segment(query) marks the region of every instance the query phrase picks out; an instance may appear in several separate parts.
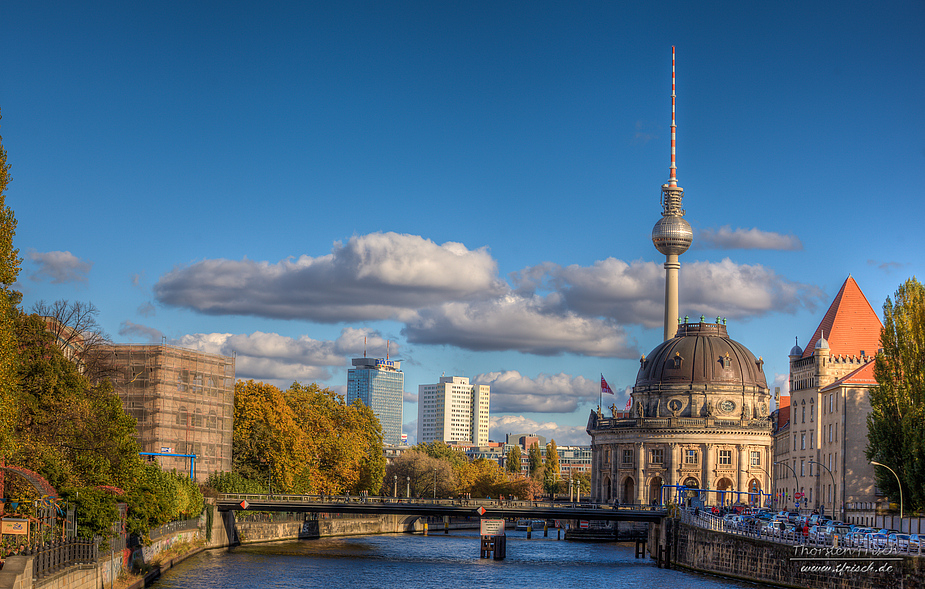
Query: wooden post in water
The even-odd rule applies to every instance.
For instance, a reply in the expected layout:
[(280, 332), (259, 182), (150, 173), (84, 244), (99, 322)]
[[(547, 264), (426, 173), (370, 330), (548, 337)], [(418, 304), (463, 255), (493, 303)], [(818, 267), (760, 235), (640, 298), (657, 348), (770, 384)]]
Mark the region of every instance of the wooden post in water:
[(544, 537), (548, 537), (548, 521), (544, 521)]

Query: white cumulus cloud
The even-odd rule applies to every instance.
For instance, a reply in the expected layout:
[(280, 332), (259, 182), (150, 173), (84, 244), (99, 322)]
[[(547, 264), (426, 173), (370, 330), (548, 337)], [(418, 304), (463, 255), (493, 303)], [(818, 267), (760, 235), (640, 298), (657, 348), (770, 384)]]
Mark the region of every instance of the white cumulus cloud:
[(715, 229), (703, 229), (696, 234), (693, 244), (695, 249), (754, 249), (796, 251), (804, 249), (801, 241), (795, 235), (784, 235), (779, 233), (765, 231), (755, 228), (748, 229), (740, 228), (733, 230), (728, 225)]

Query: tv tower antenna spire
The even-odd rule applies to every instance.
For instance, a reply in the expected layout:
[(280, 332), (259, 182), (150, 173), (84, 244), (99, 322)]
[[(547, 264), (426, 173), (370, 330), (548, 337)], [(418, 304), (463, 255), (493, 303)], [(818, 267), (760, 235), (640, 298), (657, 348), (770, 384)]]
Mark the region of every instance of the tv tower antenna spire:
[(662, 217), (653, 228), (652, 239), (657, 250), (666, 256), (666, 284), (664, 330), (664, 340), (671, 339), (676, 333), (679, 320), (678, 279), (680, 267), (679, 256), (688, 250), (692, 242), (692, 230), (690, 225), (683, 217), (685, 212), (682, 207), (683, 189), (677, 185), (676, 166), (676, 117), (675, 49), (672, 45), (671, 140), (670, 165), (669, 181), (661, 187)]

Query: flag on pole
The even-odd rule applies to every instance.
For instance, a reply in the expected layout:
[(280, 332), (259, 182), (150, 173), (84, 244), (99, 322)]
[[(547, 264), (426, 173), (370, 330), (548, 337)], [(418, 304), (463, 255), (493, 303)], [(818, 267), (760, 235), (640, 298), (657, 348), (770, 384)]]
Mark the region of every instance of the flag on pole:
[(631, 407), (632, 401), (632, 397), (628, 398), (624, 411), (629, 411)]
[(602, 374), (601, 376), (601, 393), (611, 394), (612, 395), (614, 394), (612, 390), (604, 378)]

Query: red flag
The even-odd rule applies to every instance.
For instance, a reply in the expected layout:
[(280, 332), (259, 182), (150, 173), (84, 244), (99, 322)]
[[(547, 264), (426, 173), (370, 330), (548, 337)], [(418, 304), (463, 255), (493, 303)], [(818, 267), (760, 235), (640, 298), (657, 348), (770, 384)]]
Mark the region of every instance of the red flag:
[(601, 376), (601, 393), (605, 393), (613, 395), (614, 394), (613, 392), (602, 375)]
[(624, 411), (629, 411), (631, 407), (632, 401), (632, 397), (628, 398), (627, 403), (625, 407)]

